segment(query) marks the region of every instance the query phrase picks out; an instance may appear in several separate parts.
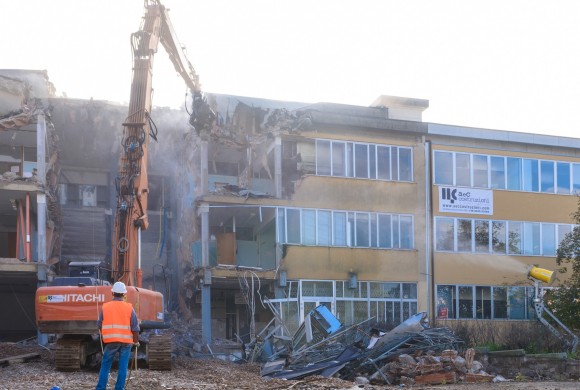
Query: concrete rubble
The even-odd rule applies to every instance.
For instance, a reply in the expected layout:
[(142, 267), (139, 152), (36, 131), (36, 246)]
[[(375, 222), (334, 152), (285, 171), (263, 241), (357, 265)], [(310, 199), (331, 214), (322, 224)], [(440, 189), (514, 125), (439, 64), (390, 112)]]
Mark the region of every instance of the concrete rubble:
[(367, 321), (348, 327), (343, 326), (324, 306), (319, 306), (308, 314), (307, 318), (291, 339), (281, 340), (272, 334), (250, 346), (250, 351), (258, 355), (250, 358), (262, 361), (261, 375), (266, 378), (299, 379), (314, 375), (338, 378), (351, 381), (387, 385), (415, 385), (486, 382), (490, 382), (496, 377), (484, 371), (482, 363), (474, 359), (475, 353), (473, 349), (467, 349), (462, 356), (459, 351), (463, 350), (463, 341), (455, 336), (448, 328), (429, 328), (426, 324), (426, 313), (420, 313), (412, 316), (389, 332), (384, 332), (370, 326)]

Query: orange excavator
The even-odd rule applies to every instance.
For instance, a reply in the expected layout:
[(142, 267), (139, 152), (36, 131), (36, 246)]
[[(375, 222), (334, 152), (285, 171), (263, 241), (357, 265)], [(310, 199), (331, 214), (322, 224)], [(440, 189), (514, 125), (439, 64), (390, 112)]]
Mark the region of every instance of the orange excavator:
[[(36, 320), (39, 332), (57, 335), (55, 360), (57, 369), (64, 371), (76, 371), (93, 361), (101, 350), (98, 337), (97, 318), (103, 304), (112, 299), (111, 282), (121, 281), (127, 285), (127, 300), (133, 304), (139, 319), (141, 330), (170, 328), (166, 315), (163, 294), (142, 288), (142, 271), (140, 261), (140, 235), (148, 226), (147, 212), (148, 184), (147, 166), (149, 139), (157, 136), (152, 131), (150, 115), (152, 104), (152, 64), (159, 42), (163, 45), (175, 68), (191, 90), (193, 98), (190, 124), (198, 130), (209, 126), (215, 117), (201, 90), (197, 74), (180, 46), (168, 16), (168, 10), (157, 0), (145, 0), (145, 14), (139, 31), (132, 34), (133, 72), (128, 116), (123, 126), (122, 151), (119, 164), (119, 173), (116, 181), (117, 197), (110, 280), (92, 283), (79, 283), (78, 278), (68, 285), (40, 287), (36, 293)], [(171, 337), (160, 332), (153, 332), (145, 346), (149, 369), (171, 370)]]

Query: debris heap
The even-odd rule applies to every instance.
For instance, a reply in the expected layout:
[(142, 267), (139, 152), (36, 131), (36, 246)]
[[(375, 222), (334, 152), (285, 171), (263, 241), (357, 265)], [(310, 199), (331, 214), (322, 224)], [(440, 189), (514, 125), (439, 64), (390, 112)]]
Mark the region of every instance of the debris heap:
[(261, 366), (261, 375), (268, 378), (299, 379), (312, 375), (385, 384), (438, 384), (443, 383), (491, 381), (494, 377), (482, 371), (482, 364), (474, 360), (474, 349), (468, 349), (463, 357), (458, 354), (464, 342), (455, 336), (449, 328), (429, 328), (426, 324), (426, 313), (420, 313), (411, 317), (389, 332), (385, 332), (368, 326), (366, 321), (346, 328), (322, 305), (308, 313), (308, 317), (290, 340), (281, 343), (277, 340), (266, 340), (262, 342), (266, 347), (261, 349), (261, 357), (264, 358), (264, 351), (272, 351)]

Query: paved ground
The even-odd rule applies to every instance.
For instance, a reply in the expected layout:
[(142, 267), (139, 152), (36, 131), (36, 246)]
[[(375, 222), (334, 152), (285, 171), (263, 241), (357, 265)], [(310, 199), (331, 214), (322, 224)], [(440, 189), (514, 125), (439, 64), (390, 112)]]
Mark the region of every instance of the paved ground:
[[(312, 376), (298, 381), (266, 380), (259, 375), (259, 364), (236, 364), (213, 359), (197, 359), (181, 357), (174, 361), (173, 370), (168, 372), (153, 371), (145, 369), (132, 370), (126, 389), (160, 390), (211, 389), (248, 389), (255, 390), (278, 389), (350, 389), (360, 389), (373, 390), (402, 388), (376, 385), (357, 386), (354, 382)], [(97, 368), (73, 373), (56, 372), (53, 367), (54, 360), (51, 352), (38, 347), (31, 346), (23, 347), (9, 343), (0, 343), (0, 358), (34, 352), (40, 352), (40, 358), (31, 361), (11, 364), (0, 368), (0, 390), (27, 390), (31, 389), (48, 390), (55, 386), (59, 386), (61, 390), (86, 389), (94, 389), (98, 375)], [(418, 387), (413, 388), (440, 390), (446, 389), (461, 390), (513, 389), (518, 390), (553, 390), (580, 389), (580, 381), (560, 382), (523, 382), (512, 381), (497, 383), (441, 385)]]

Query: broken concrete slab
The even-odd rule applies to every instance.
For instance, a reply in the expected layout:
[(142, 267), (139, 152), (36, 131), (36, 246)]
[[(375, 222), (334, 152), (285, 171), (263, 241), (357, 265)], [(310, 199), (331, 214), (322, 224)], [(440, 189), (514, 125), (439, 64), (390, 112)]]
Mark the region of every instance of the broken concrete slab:
[(419, 385), (438, 384), (451, 384), (457, 382), (457, 374), (454, 372), (447, 372), (443, 373), (435, 373), (417, 376), (413, 379), (415, 380), (415, 384)]

